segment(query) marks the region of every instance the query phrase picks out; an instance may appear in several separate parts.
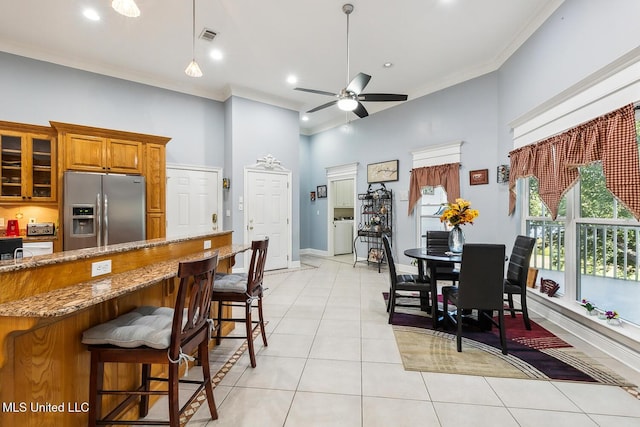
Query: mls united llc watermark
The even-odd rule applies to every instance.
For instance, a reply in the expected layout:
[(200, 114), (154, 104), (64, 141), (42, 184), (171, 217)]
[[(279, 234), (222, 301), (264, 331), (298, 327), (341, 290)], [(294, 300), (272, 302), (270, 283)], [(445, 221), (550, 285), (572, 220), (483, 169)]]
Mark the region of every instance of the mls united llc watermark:
[(23, 401), (19, 402), (2, 402), (2, 413), (60, 413), (84, 413), (89, 411), (89, 406), (88, 402), (64, 402), (58, 403), (44, 402), (46, 403), (38, 402), (26, 402)]

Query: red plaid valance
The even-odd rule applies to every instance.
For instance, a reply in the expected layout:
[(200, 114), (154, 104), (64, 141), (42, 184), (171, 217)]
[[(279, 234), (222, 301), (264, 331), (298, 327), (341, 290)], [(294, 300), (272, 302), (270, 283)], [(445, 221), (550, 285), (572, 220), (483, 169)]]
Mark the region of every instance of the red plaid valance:
[(550, 211), (552, 218), (556, 218), (559, 203), (563, 195), (578, 179), (578, 167), (597, 161), (602, 161), (606, 186), (625, 207), (630, 210), (636, 219), (640, 219), (640, 165), (636, 137), (634, 108), (632, 103), (622, 108), (587, 122), (559, 135), (554, 136), (540, 142), (513, 150), (510, 154), (511, 169), (509, 183), (509, 214), (514, 213), (516, 202), (515, 186), (518, 178), (534, 176), (538, 179), (540, 197)]
[(452, 204), (460, 195), (459, 163), (451, 163), (447, 164), (412, 169), (410, 177), (409, 202), (408, 214), (411, 215), (417, 202), (421, 197), (421, 189), (425, 186), (442, 186), (446, 192), (448, 201)]

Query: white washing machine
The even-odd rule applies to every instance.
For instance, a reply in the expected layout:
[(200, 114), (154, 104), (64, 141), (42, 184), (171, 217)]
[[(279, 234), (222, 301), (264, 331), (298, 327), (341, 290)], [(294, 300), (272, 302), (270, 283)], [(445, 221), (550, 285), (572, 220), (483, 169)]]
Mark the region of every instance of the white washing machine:
[(336, 255), (352, 253), (353, 251), (353, 232), (354, 220), (334, 220), (334, 254)]

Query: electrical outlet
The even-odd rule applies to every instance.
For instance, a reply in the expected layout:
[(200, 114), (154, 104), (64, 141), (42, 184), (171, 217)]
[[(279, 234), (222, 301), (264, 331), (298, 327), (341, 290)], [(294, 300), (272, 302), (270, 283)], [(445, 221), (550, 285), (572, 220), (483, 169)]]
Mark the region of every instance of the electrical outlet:
[(212, 245), (211, 240), (205, 240), (204, 243), (204, 247), (205, 251), (207, 249), (211, 249)]
[(92, 277), (93, 277), (106, 274), (111, 273), (111, 260), (104, 260), (106, 261), (101, 261), (92, 263)]

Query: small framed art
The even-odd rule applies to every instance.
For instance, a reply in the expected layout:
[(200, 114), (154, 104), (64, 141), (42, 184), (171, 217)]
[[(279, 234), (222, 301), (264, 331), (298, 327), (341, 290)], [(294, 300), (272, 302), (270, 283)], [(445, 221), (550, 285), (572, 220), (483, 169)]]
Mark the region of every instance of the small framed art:
[(319, 185), (321, 186), (317, 186), (317, 196), (319, 199), (322, 198), (326, 198), (327, 196), (327, 186), (325, 185)]
[(316, 193), (315, 191), (311, 191), (310, 194), (310, 201), (315, 201), (316, 199)]
[(398, 181), (398, 160), (393, 160), (384, 162), (369, 164), (367, 166), (367, 181), (369, 184), (373, 183), (377, 183), (393, 181)]
[(474, 170), (469, 172), (469, 177), (470, 185), (477, 185), (488, 184), (488, 169), (484, 169), (480, 170)]

